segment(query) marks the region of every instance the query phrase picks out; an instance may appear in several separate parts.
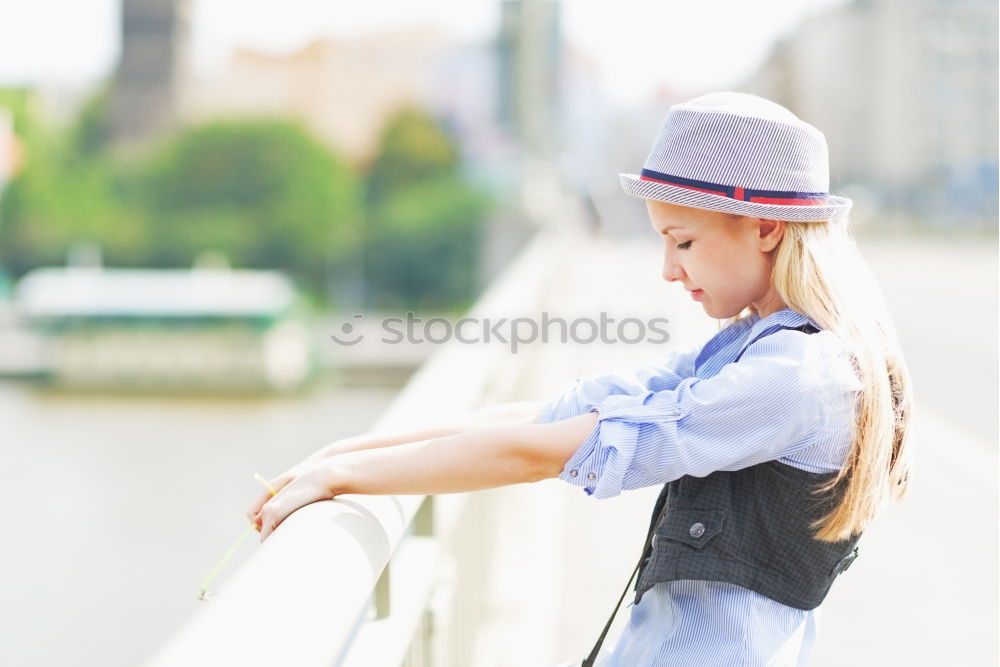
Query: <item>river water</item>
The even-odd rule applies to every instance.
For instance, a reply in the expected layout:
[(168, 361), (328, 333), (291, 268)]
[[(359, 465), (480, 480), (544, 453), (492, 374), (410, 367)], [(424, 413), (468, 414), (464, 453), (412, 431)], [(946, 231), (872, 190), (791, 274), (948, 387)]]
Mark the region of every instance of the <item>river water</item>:
[[(398, 391), (392, 387), (346, 387), (329, 380), (300, 396), (263, 398), (169, 398), (70, 394), (38, 390), (19, 383), (0, 383), (0, 459), (5, 502), (0, 552), (0, 666), (98, 665), (106, 667), (142, 664), (202, 602), (196, 599), (202, 580), (248, 525), (244, 511), (263, 489), (252, 473), (272, 478), (328, 441), (367, 430)], [(254, 550), (259, 542), (251, 535), (209, 588), (219, 587)]]

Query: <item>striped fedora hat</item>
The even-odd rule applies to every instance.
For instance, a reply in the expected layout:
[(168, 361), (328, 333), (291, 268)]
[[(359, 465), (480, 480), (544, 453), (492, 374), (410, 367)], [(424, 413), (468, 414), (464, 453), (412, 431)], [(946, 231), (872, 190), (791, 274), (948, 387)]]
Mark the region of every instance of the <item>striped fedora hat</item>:
[(853, 205), (850, 199), (829, 194), (828, 151), (824, 134), (782, 106), (758, 96), (734, 92), (715, 92), (671, 106), (640, 175), (620, 173), (621, 186), (631, 195), (685, 206), (769, 219), (807, 222), (831, 220), (845, 215)]

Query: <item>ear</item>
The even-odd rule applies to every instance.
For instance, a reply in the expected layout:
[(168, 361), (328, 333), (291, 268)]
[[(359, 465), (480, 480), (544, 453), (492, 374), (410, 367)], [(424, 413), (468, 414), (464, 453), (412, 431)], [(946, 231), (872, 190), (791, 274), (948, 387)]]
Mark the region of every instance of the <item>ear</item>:
[(759, 247), (762, 252), (769, 252), (777, 247), (783, 236), (785, 225), (785, 221), (763, 219), (757, 218), (758, 239)]

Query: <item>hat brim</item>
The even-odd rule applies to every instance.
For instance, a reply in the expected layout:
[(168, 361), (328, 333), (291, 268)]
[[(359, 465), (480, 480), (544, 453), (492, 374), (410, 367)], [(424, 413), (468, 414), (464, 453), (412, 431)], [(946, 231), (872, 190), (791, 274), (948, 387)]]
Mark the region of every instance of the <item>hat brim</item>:
[(847, 214), (854, 203), (848, 198), (828, 194), (826, 205), (796, 205), (766, 204), (738, 200), (727, 197), (641, 179), (636, 174), (619, 173), (620, 181), (626, 193), (642, 198), (696, 208), (769, 219), (797, 222), (820, 222), (838, 219)]

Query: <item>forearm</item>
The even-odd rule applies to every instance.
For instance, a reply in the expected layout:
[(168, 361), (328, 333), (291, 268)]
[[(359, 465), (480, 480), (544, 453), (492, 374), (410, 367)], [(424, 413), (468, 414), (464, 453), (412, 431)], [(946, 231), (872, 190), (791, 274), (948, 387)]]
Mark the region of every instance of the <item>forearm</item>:
[(530, 424), (535, 422), (544, 403), (540, 402), (511, 402), (490, 406), (431, 425), (403, 431), (364, 434), (339, 440), (324, 446), (308, 457), (308, 461), (316, 461), (331, 456), (353, 452), (387, 447), (445, 437), (475, 429), (504, 424)]
[(589, 414), (551, 424), (509, 424), (474, 429), (441, 437), (389, 447), (347, 453), (327, 459), (324, 464), (328, 470), (331, 490), (335, 494), (432, 494), (462, 492), (540, 480), (557, 476), (565, 464), (596, 425), (597, 415)]

